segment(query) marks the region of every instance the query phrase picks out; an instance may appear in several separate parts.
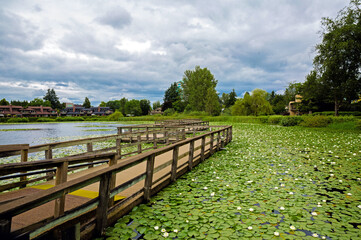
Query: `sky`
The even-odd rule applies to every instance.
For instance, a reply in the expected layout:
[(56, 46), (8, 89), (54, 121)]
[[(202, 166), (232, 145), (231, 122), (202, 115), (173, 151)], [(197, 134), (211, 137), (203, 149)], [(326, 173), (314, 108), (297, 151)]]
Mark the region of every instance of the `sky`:
[(147, 99), (153, 102), (158, 100), (162, 102), (166, 90), (173, 82), (181, 81), (185, 70), (192, 70), (197, 66), (209, 69), (218, 81), (217, 89), (218, 93), (230, 93), (234, 88), (238, 96), (257, 88), (282, 93), (290, 82), (303, 82), (306, 76), (312, 69), (312, 62), (315, 55), (315, 45), (321, 42), (321, 17), (336, 17), (338, 12), (349, 4), (349, 0), (264, 0), (176, 1), (158, 0), (150, 1), (140, 0), (134, 1), (66, 0), (60, 1), (0, 0), (0, 99), (15, 100), (31, 100), (37, 97), (43, 98), (48, 88), (54, 88), (61, 102), (83, 103), (86, 96), (95, 107), (102, 101), (116, 100), (124, 97), (130, 99)]

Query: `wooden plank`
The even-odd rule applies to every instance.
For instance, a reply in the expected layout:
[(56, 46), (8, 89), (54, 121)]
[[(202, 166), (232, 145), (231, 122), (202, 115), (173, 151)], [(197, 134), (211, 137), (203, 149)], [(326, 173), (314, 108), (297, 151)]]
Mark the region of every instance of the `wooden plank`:
[(210, 150), (211, 156), (213, 154), (213, 150), (214, 138), (214, 133), (212, 132), (210, 136)]
[(157, 149), (157, 134), (155, 133), (153, 133), (153, 140), (154, 144), (153, 142), (153, 148), (156, 149)]
[(189, 152), (188, 167), (189, 171), (191, 171), (193, 167), (193, 163), (194, 147), (194, 141), (191, 141), (190, 143)]
[(107, 218), (109, 201), (110, 193), (110, 188), (111, 172), (108, 172), (108, 173), (101, 175), (101, 178), (99, 186), (99, 204), (96, 211), (96, 220), (95, 235), (98, 236), (102, 236), (107, 225)]
[(201, 144), (201, 161), (204, 161), (205, 157), (205, 137), (206, 136), (202, 137)]
[(142, 152), (141, 137), (139, 134), (137, 137), (137, 143), (138, 153), (141, 153)]
[[(115, 187), (116, 181), (116, 174), (112, 174), (111, 177), (109, 185), (110, 183), (110, 191)], [(109, 166), (110, 167), (116, 164), (117, 163), (117, 159), (118, 159), (115, 154), (114, 156), (111, 157), (108, 164)], [(112, 197), (109, 201), (109, 206), (112, 206), (114, 203), (114, 197)]]
[(0, 239), (9, 239), (10, 235), (11, 225), (11, 217), (10, 219), (8, 218), (2, 218), (4, 219), (0, 219)]
[[(28, 161), (28, 148), (26, 149), (22, 149), (21, 152), (21, 162), (23, 163)], [(23, 182), (23, 181), (27, 181), (27, 177), (26, 176), (22, 176), (21, 178), (20, 176), (20, 181)], [(26, 187), (26, 184), (22, 185), (19, 187), (22, 188)], [(25, 172), (20, 172), (23, 173), (27, 173)]]
[(171, 180), (173, 183), (176, 179), (176, 175), (178, 159), (179, 147), (180, 146), (175, 146), (173, 150), (172, 166), (171, 169)]
[(144, 186), (144, 197), (145, 201), (149, 202), (151, 195), (152, 184), (153, 178), (154, 166), (155, 154), (151, 154), (147, 159), (146, 174), (146, 176)]
[(0, 145), (0, 153), (1, 153), (9, 151), (17, 151), (27, 149), (29, 149), (29, 144), (12, 144), (10, 145)]
[[(56, 174), (55, 185), (59, 185), (67, 181), (68, 163), (69, 162), (63, 162), (57, 169)], [(65, 192), (64, 192), (61, 197), (57, 198), (55, 201), (54, 213), (54, 217), (56, 218), (64, 214), (65, 204), (65, 196), (66, 198)]]

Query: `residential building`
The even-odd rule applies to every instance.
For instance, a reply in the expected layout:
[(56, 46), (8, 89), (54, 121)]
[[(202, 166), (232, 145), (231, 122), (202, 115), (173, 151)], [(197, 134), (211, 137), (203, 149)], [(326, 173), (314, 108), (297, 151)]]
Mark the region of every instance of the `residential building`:
[(56, 110), (55, 110), (50, 107), (36, 106), (30, 106), (26, 108), (24, 108), (21, 106), (5, 105), (7, 106), (0, 106), (0, 117), (44, 117), (57, 116), (57, 114)]
[(71, 104), (72, 103), (67, 103), (66, 106), (69, 106), (60, 112), (61, 116), (90, 116), (95, 115), (100, 116), (104, 116), (112, 114), (114, 112), (108, 107), (96, 107), (86, 108), (81, 105)]

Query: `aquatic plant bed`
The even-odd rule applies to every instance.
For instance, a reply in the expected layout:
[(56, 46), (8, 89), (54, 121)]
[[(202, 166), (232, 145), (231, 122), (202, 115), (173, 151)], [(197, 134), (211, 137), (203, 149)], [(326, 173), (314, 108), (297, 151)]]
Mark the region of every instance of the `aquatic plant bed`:
[(217, 153), (153, 197), (149, 203), (137, 206), (126, 216), (120, 219), (114, 226), (107, 229), (105, 239), (161, 239), (165, 238), (182, 239), (242, 239), (246, 238), (261, 239), (361, 239), (361, 174), (361, 132), (351, 131), (347, 132), (297, 127), (286, 127), (256, 124), (233, 124), (233, 141), (226, 146), (226, 150)]

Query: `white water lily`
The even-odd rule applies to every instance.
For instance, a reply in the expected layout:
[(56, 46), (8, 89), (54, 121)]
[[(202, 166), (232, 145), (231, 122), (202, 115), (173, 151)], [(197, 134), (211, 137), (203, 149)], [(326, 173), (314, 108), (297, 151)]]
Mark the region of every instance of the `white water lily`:
[(315, 233), (311, 235), (314, 237), (317, 238), (318, 236), (319, 235)]
[(311, 215), (316, 216), (318, 215), (317, 212), (312, 212)]
[(177, 233), (179, 231), (176, 229), (174, 229), (173, 232)]
[(285, 184), (282, 184), (279, 186), (284, 187), (285, 187)]
[(161, 229), (161, 232), (164, 232), (162, 233), (166, 232), (166, 229), (162, 228), (164, 229)]
[(347, 193), (348, 196), (351, 196), (353, 194), (351, 193)]
[(249, 208), (249, 211), (253, 212), (255, 210), (253, 208)]
[(213, 192), (212, 191), (211, 196), (214, 196), (215, 194), (215, 192)]
[(361, 209), (361, 205), (356, 206)]
[(209, 188), (205, 187), (204, 186), (204, 190), (207, 190)]
[(292, 225), (290, 227), (291, 230), (296, 230), (296, 227)]
[(326, 237), (324, 236), (322, 236), (321, 239), (326, 239)]
[(281, 234), (278, 232), (274, 232), (275, 237), (276, 236), (279, 236)]
[(237, 207), (237, 210), (241, 210), (242, 208), (241, 207)]
[(284, 210), (286, 209), (282, 206), (281, 205), (280, 210)]
[(254, 228), (251, 226), (250, 226), (246, 229), (251, 230)]
[(293, 192), (289, 192), (290, 196), (291, 195), (295, 194)]
[(163, 233), (163, 237), (168, 237), (169, 235), (169, 233), (165, 232)]
[(275, 187), (275, 189), (278, 189), (278, 187)]
[(189, 220), (186, 220), (186, 223), (189, 223)]
[(154, 226), (154, 229), (157, 230), (160, 228), (158, 226)]

